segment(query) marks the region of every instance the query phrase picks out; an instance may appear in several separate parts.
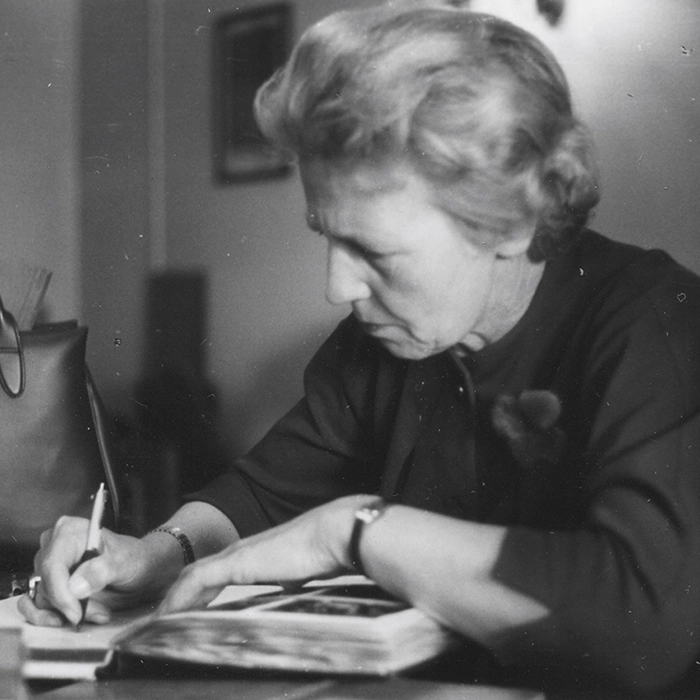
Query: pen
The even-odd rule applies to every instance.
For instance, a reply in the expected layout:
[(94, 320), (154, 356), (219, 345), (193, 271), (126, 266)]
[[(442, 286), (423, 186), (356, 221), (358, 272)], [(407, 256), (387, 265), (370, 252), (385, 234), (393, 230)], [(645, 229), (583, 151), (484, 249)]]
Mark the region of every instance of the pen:
[[(99, 550), (101, 535), (101, 526), (106, 500), (108, 493), (105, 489), (104, 483), (101, 483), (94, 499), (88, 530), (87, 540), (85, 550), (79, 562), (71, 569), (71, 573), (85, 562), (99, 555)], [(82, 612), (80, 620), (76, 628), (79, 632), (84, 622), (89, 598), (85, 598), (80, 600)]]

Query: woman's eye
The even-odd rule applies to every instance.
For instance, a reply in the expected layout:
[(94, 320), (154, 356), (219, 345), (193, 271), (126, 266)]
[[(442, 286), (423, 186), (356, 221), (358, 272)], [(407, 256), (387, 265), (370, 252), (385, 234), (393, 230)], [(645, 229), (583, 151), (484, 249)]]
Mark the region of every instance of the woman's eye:
[(384, 255), (384, 254), (374, 250), (370, 249), (358, 242), (348, 242), (348, 247), (356, 254), (362, 257), (367, 260), (372, 261), (381, 259)]
[(364, 257), (371, 260), (381, 257), (382, 256), (378, 253), (362, 246), (357, 247), (359, 253)]
[(318, 236), (326, 238), (333, 245), (339, 245), (351, 254), (374, 264), (379, 262), (385, 258), (389, 257), (388, 253), (372, 249), (367, 247), (360, 242), (349, 238), (340, 238), (332, 236), (322, 230), (317, 230)]

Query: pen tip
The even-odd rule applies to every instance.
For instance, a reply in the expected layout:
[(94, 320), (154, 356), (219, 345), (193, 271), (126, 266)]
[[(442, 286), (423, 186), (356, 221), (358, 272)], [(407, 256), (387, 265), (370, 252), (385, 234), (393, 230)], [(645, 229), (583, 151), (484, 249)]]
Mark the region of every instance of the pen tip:
[(84, 622), (85, 622), (88, 603), (88, 599), (85, 598), (80, 600), (81, 610), (81, 616), (76, 626), (76, 632), (79, 632), (83, 626)]

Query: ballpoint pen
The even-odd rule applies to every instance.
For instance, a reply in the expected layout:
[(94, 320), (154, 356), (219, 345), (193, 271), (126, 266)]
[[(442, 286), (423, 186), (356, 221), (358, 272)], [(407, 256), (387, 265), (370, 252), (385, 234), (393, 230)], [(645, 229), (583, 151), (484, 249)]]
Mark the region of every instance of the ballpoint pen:
[[(101, 525), (108, 493), (105, 489), (104, 483), (101, 483), (99, 488), (94, 498), (91, 516), (89, 524), (86, 546), (83, 554), (80, 560), (71, 570), (71, 574), (81, 565), (85, 562), (99, 555), (99, 550), (101, 535)], [(82, 612), (80, 620), (75, 630), (80, 630), (84, 622), (89, 598), (80, 599)]]

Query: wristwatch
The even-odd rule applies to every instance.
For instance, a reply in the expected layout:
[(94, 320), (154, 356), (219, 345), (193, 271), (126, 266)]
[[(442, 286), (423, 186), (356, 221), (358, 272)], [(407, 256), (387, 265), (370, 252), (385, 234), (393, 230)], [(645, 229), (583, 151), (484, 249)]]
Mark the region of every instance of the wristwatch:
[(351, 534), (349, 545), (349, 554), (350, 562), (355, 571), (361, 574), (365, 575), (365, 571), (362, 562), (359, 549), (362, 535), (367, 526), (379, 519), (385, 512), (389, 504), (382, 497), (377, 498), (361, 507), (355, 512), (353, 528)]

